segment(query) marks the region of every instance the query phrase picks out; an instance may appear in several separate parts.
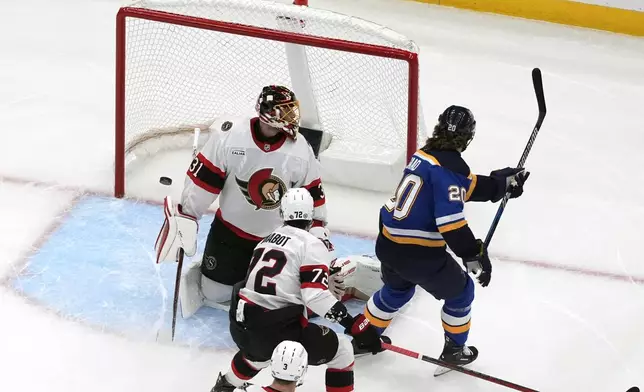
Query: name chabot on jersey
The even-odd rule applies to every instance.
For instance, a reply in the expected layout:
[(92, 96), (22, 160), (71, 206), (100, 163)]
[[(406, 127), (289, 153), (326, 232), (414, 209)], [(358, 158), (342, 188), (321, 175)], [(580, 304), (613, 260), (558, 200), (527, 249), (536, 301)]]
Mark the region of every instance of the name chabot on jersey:
[(285, 246), (287, 242), (292, 238), (287, 236), (286, 236), (276, 233), (272, 233), (261, 241), (261, 243), (271, 243), (280, 246)]

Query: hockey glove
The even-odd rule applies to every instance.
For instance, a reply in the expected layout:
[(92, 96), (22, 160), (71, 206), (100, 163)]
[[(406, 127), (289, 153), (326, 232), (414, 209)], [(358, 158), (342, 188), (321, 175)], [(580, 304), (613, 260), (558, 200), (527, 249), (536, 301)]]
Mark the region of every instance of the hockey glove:
[(329, 271), (330, 274), (329, 279), (329, 291), (333, 294), (335, 298), (341, 301), (345, 295), (347, 287), (345, 280), (354, 274), (357, 268), (357, 263), (349, 258), (341, 258), (339, 259), (334, 259), (331, 263)]
[(497, 170), (490, 172), (490, 177), (494, 178), (498, 183), (498, 190), (491, 202), (496, 202), (502, 199), (506, 193), (510, 193), (510, 198), (517, 198), (521, 196), (523, 192), (523, 186), (531, 173), (522, 168), (507, 168)]
[(186, 256), (192, 256), (196, 253), (198, 224), (196, 218), (182, 213), (181, 209), (181, 205), (174, 205), (168, 195), (164, 200), (164, 206), (165, 220), (155, 243), (156, 259), (156, 263), (169, 262), (176, 262), (179, 251), (179, 249), (183, 249)]
[(381, 337), (376, 329), (362, 313), (353, 318), (351, 327), (346, 329), (345, 333), (350, 334), (354, 338), (357, 348), (376, 354), (383, 351)]
[(483, 242), (479, 239), (477, 243), (479, 250), (478, 254), (472, 257), (463, 258), (463, 262), (466, 268), (468, 273), (473, 273), (482, 287), (487, 287), (489, 284), (491, 279), (492, 267), (491, 262), (488, 256), (487, 250)]

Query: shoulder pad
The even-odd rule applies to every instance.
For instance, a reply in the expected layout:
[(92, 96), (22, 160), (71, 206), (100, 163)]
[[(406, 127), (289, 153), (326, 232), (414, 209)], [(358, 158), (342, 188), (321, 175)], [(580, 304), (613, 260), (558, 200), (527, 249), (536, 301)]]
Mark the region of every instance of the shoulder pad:
[(455, 151), (444, 151), (432, 150), (431, 155), (436, 158), (439, 162), (441, 166), (449, 170), (462, 175), (466, 177), (470, 175), (470, 168), (461, 156), (461, 154)]

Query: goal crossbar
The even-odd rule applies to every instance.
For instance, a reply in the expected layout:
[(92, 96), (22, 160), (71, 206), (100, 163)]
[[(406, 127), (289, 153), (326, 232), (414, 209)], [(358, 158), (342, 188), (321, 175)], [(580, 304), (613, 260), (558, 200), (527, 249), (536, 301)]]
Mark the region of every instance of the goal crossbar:
[(116, 19), (116, 102), (115, 118), (116, 126), (115, 149), (115, 178), (114, 193), (116, 197), (123, 197), (125, 193), (125, 160), (126, 148), (125, 144), (126, 94), (124, 87), (126, 80), (126, 18), (135, 18), (188, 27), (300, 45), (309, 46), (405, 61), (408, 63), (408, 110), (407, 115), (408, 135), (406, 145), (406, 156), (408, 161), (417, 148), (418, 110), (419, 94), (418, 83), (419, 73), (418, 54), (413, 52), (395, 48), (365, 43), (360, 43), (334, 38), (292, 33), (272, 29), (203, 18), (150, 9), (131, 7), (124, 7), (119, 10)]

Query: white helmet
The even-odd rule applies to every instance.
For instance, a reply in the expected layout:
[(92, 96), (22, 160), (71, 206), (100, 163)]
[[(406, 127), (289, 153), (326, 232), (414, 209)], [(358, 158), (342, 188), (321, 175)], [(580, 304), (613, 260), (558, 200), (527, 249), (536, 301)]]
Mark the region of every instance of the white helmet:
[(314, 204), (313, 199), (308, 190), (304, 188), (290, 188), (283, 196), (281, 200), (280, 212), (281, 216), (284, 221), (298, 220), (313, 221), (313, 216)]
[(304, 347), (299, 342), (285, 340), (278, 345), (273, 352), (271, 359), (271, 373), (273, 377), (280, 380), (296, 382), (303, 378), (306, 373), (308, 365), (308, 354)]

